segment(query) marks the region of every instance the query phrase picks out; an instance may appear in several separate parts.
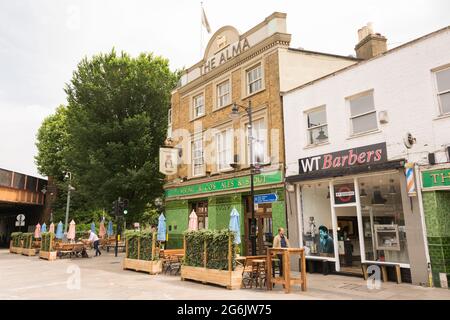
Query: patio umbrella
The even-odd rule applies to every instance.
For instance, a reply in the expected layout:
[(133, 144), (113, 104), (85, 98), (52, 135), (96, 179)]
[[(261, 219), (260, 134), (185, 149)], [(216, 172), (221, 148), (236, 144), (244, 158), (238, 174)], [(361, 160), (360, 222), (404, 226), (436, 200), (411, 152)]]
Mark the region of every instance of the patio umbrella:
[(113, 225), (112, 221), (109, 221), (108, 224), (107, 232), (108, 236), (112, 236), (113, 234)]
[(36, 226), (34, 234), (34, 237), (37, 239), (41, 238), (41, 225), (38, 223)]
[(45, 223), (43, 223), (41, 229), (41, 233), (46, 232), (47, 232), (47, 227)]
[(63, 237), (63, 223), (60, 221), (57, 226), (57, 228), (55, 236), (58, 239), (62, 239)]
[(104, 238), (105, 234), (106, 234), (106, 230), (104, 222), (104, 221), (103, 219), (100, 223), (99, 228), (99, 236), (100, 238)]
[(69, 225), (69, 231), (68, 229), (67, 239), (72, 240), (74, 240), (76, 235), (76, 223), (72, 220)]
[(96, 229), (95, 224), (93, 221), (91, 224), (91, 231), (94, 233), (96, 233)]
[(51, 233), (55, 233), (55, 227), (54, 223), (51, 223), (49, 228), (49, 232)]
[(192, 210), (191, 214), (189, 216), (189, 221), (188, 230), (190, 231), (194, 230), (198, 230), (198, 218), (194, 210)]
[(157, 240), (160, 241), (166, 241), (166, 219), (162, 213), (160, 214), (158, 221), (158, 227)]
[(235, 244), (239, 244), (241, 243), (240, 234), (240, 217), (239, 212), (235, 209), (237, 208), (233, 208), (231, 212), (230, 217), (229, 230), (235, 233), (234, 245)]

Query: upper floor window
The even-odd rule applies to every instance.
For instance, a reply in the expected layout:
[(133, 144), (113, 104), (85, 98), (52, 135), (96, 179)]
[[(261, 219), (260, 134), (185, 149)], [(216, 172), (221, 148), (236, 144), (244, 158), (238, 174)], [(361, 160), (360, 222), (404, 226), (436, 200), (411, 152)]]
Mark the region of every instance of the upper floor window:
[(437, 89), (438, 93), (441, 114), (446, 114), (450, 113), (450, 66), (449, 68), (436, 72)]
[(260, 63), (259, 65), (253, 68), (248, 70), (246, 74), (247, 78), (247, 88), (248, 94), (251, 94), (258, 91), (262, 89), (262, 68)]
[(328, 130), (326, 114), (326, 110), (325, 106), (318, 108), (313, 110), (307, 113), (307, 124), (308, 144), (312, 145), (322, 143), (328, 141)]
[(350, 108), (350, 117), (352, 130), (352, 134), (357, 134), (375, 130), (378, 129), (376, 112), (374, 102), (373, 92), (372, 91), (356, 97), (349, 100)]
[(228, 129), (220, 132), (216, 134), (217, 159), (218, 171), (230, 169), (230, 164), (232, 163), (233, 155), (233, 134), (232, 130)]
[(204, 96), (203, 94), (199, 94), (193, 98), (193, 118), (196, 118), (204, 115), (205, 113)]
[(204, 172), (204, 167), (203, 146), (203, 140), (200, 136), (200, 138), (197, 138), (192, 141), (192, 175), (194, 176), (198, 176), (203, 174)]
[(263, 118), (253, 121), (252, 128), (252, 134), (253, 142), (249, 140), (247, 135), (247, 155), (248, 155), (247, 159), (250, 159), (250, 143), (253, 143), (253, 155), (252, 164), (261, 164), (266, 162), (267, 154), (267, 131), (265, 119)]
[(231, 81), (227, 80), (217, 85), (217, 108), (220, 108), (225, 106), (231, 103), (230, 88), (230, 82)]

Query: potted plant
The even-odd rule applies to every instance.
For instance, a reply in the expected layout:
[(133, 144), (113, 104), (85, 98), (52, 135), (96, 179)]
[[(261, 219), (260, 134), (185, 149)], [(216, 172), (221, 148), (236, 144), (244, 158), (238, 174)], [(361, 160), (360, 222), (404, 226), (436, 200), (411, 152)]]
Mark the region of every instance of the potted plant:
[(55, 234), (51, 232), (45, 232), (41, 234), (41, 246), (39, 254), (39, 257), (50, 261), (56, 260), (57, 255), (57, 251), (54, 250), (54, 244)]
[(13, 232), (12, 234), (11, 232), (10, 249), (10, 253), (15, 253), (20, 254), (22, 251), (22, 232)]
[(33, 247), (34, 236), (33, 233), (23, 233), (22, 236), (22, 242), (23, 240), (22, 247), (22, 255), (31, 256), (35, 256), (36, 254), (36, 248)]

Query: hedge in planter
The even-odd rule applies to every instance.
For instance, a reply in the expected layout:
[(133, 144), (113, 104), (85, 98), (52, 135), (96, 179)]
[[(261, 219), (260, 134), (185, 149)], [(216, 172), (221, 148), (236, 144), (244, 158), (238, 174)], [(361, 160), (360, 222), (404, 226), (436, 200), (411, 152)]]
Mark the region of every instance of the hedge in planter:
[(130, 269), (138, 271), (144, 271), (152, 274), (156, 274), (162, 272), (162, 264), (156, 249), (156, 234), (154, 233), (142, 231), (128, 231), (125, 233), (126, 251), (126, 257), (123, 262), (123, 269)]
[(23, 243), (22, 247), (26, 249), (31, 249), (33, 244), (33, 237), (34, 237), (33, 233), (23, 233), (22, 236)]
[(236, 263), (235, 257), (236, 247), (234, 241), (235, 233), (228, 230), (200, 230), (198, 231), (188, 231), (184, 233), (186, 243), (185, 248), (185, 256), (184, 265), (196, 267), (204, 267), (204, 262), (205, 242), (206, 244), (206, 268), (221, 270), (229, 270), (228, 261), (229, 240), (232, 244), (232, 265), (231, 269), (235, 271)]
[(45, 232), (41, 234), (41, 251), (47, 252), (54, 251), (53, 245), (55, 236), (54, 233), (46, 232)]
[(22, 232), (15, 232), (11, 233), (11, 238), (13, 247), (21, 247)]

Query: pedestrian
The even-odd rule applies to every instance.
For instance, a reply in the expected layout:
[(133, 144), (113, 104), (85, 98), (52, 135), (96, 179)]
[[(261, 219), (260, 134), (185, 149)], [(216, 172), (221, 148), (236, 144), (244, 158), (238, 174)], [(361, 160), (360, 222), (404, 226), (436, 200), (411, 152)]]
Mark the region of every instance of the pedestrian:
[[(273, 248), (289, 248), (290, 244), (288, 239), (285, 235), (285, 231), (284, 228), (280, 228), (279, 227), (277, 236), (274, 237), (273, 244)], [(283, 256), (282, 254), (278, 254), (279, 264), (279, 270), (280, 276), (283, 276)], [(273, 269), (273, 276), (275, 272), (275, 269)]]
[(101, 251), (99, 249), (99, 239), (97, 235), (91, 230), (89, 230), (89, 241), (92, 242), (95, 250), (95, 256), (101, 255)]

